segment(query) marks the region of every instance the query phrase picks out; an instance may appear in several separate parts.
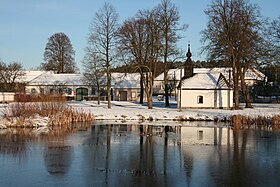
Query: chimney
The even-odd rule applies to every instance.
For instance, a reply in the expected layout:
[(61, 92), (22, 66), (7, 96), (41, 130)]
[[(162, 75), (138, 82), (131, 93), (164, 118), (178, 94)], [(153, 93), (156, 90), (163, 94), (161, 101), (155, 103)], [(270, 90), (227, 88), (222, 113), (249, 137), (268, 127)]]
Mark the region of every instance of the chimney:
[(187, 57), (187, 59), (185, 63), (184, 70), (184, 76), (183, 78), (185, 79), (193, 76), (193, 66), (191, 58), (192, 54), (190, 51), (190, 44), (188, 44), (188, 50), (186, 55)]

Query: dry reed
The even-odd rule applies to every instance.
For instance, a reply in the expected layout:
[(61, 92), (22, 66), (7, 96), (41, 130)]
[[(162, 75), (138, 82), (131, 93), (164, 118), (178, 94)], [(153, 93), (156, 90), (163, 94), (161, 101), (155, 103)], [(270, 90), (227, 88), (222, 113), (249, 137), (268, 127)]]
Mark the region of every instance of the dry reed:
[(71, 107), (67, 105), (66, 101), (62, 98), (58, 97), (48, 97), (46, 98), (41, 98), (41, 100), (37, 99), (36, 102), (30, 102), (26, 100), (23, 102), (19, 102), (11, 103), (7, 109), (5, 115), (6, 119), (12, 121), (16, 120), (13, 124), (13, 126), (18, 127), (34, 127), (34, 123), (33, 125), (32, 122), (27, 121), (37, 116), (38, 115), (43, 118), (46, 117), (48, 118), (48, 125), (51, 126), (70, 126), (74, 123), (82, 122), (86, 123), (87, 122), (91, 122), (95, 119), (91, 113), (83, 111), (74, 111)]
[(280, 117), (279, 115), (271, 117), (265, 116), (259, 116), (255, 117), (238, 115), (233, 115), (231, 121), (232, 124), (234, 129), (237, 130), (254, 128), (263, 129), (280, 129)]

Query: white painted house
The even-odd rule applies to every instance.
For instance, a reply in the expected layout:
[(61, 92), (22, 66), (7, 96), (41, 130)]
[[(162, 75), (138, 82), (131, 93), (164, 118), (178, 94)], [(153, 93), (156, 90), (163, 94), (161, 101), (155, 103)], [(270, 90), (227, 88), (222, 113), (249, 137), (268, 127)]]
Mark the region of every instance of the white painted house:
[(91, 87), (84, 82), (84, 76), (81, 74), (56, 74), (51, 71), (27, 71), (25, 77), (23, 77), (23, 81), (27, 83), (26, 84), (25, 90), (26, 94), (42, 95), (55, 94), (60, 94), (72, 99), (81, 100), (90, 93), (91, 93)]
[(191, 59), (190, 45), (188, 46), (187, 59), (185, 63), (184, 70), (184, 74), (178, 87), (178, 92), (177, 90), (178, 95), (177, 104), (178, 108), (231, 108), (233, 105), (233, 90), (230, 84), (230, 80), (225, 77), (227, 77), (225, 73), (214, 71), (202, 71), (195, 73)]
[(194, 74), (193, 76), (182, 80), (182, 82), (179, 86), (177, 98), (177, 106), (183, 108), (231, 108), (233, 105), (233, 90), (229, 84), (229, 83), (223, 74), (215, 72), (207, 71), (209, 72), (203, 72)]
[[(250, 86), (254, 85), (257, 81), (264, 81), (266, 80), (266, 76), (261, 72), (258, 70), (254, 68), (249, 68), (251, 69), (248, 69), (245, 75), (245, 82)], [(210, 72), (222, 73), (228, 80), (230, 75), (232, 79), (232, 68), (193, 68), (193, 74)], [(183, 77), (184, 75), (184, 69), (170, 69), (168, 72), (168, 79), (170, 83), (174, 84), (175, 81), (176, 87), (177, 87), (180, 81), (180, 76), (181, 72)], [(157, 93), (163, 93), (164, 89), (164, 77), (163, 73), (161, 74), (155, 78), (154, 87), (154, 92)]]
[[(175, 94), (177, 97), (177, 104), (178, 108), (225, 108), (229, 109), (229, 108), (233, 107), (233, 98), (232, 77), (232, 68), (194, 68), (191, 59), (192, 55), (190, 51), (190, 46), (188, 46), (187, 59), (184, 66), (184, 69), (173, 69), (169, 70), (168, 75), (168, 79), (170, 83), (175, 87), (177, 87)], [(253, 85), (258, 81), (262, 81), (266, 80), (266, 76), (259, 71), (251, 68), (252, 69), (248, 69), (245, 75), (245, 82), (249, 85)], [(163, 77), (163, 73), (155, 79), (154, 90), (159, 93), (163, 93), (164, 88)]]
[(140, 74), (138, 73), (113, 73), (111, 74), (112, 82), (112, 87), (111, 85), (113, 92), (113, 100), (120, 101), (139, 101), (140, 99)]

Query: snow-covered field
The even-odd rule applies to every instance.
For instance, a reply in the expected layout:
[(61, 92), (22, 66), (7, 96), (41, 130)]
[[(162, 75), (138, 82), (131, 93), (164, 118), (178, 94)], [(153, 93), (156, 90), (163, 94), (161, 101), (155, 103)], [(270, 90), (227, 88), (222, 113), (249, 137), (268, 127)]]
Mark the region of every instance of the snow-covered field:
[(263, 116), (267, 116), (267, 117), (280, 114), (280, 104), (253, 104), (254, 108), (250, 109), (236, 110), (210, 109), (184, 109), (180, 112), (176, 107), (176, 103), (171, 101), (171, 107), (166, 108), (163, 102), (157, 101), (153, 103), (153, 109), (148, 109), (146, 104), (142, 105), (138, 103), (131, 102), (117, 101), (112, 101), (112, 108), (110, 109), (107, 108), (107, 102), (102, 102), (99, 106), (96, 101), (72, 101), (68, 103), (75, 109), (78, 110), (82, 110), (86, 112), (90, 112), (94, 115), (96, 120), (139, 120), (143, 119), (162, 120), (186, 119), (203, 120), (212, 120), (217, 119), (219, 120), (230, 119), (231, 116), (236, 114), (247, 115), (252, 117)]
[[(148, 121), (152, 120), (153, 122), (158, 121), (162, 122), (166, 121), (179, 120), (199, 120), (203, 121), (212, 120), (230, 120), (232, 115), (241, 114), (239, 115), (255, 117), (262, 116), (271, 117), (275, 115), (280, 115), (280, 104), (253, 104), (253, 108), (249, 109), (237, 110), (209, 109), (184, 109), (180, 112), (177, 108), (175, 101), (171, 101), (170, 107), (166, 108), (164, 102), (155, 100), (153, 104), (153, 109), (148, 109), (146, 104), (142, 105), (138, 103), (134, 102), (112, 101), (112, 108), (110, 109), (107, 108), (107, 102), (102, 102), (99, 106), (96, 101), (69, 101), (68, 104), (73, 107), (74, 110), (92, 113), (97, 121), (107, 121), (107, 120), (119, 122), (120, 121), (128, 121), (133, 122), (144, 121)], [(0, 105), (0, 117), (4, 115), (7, 105), (2, 104), (4, 105)]]

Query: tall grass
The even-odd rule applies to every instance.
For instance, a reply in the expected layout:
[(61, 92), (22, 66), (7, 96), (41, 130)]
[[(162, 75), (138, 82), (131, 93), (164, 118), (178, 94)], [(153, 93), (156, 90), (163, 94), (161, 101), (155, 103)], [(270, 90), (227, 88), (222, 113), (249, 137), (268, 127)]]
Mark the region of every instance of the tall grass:
[[(5, 116), (8, 120), (12, 120), (16, 119), (16, 126), (21, 126), (23, 127), (30, 126), (25, 123), (28, 119), (33, 118), (39, 115), (41, 117), (48, 117), (48, 125), (55, 126), (60, 126), (69, 125), (73, 123), (82, 122), (90, 122), (94, 120), (93, 116), (89, 113), (82, 111), (81, 112), (75, 111), (69, 106), (68, 106), (65, 97), (57, 97), (49, 96), (47, 97), (36, 98), (36, 100), (31, 100), (24, 98), (20, 101), (13, 103), (9, 104), (5, 112)], [(33, 127), (35, 125), (29, 124)]]
[(265, 129), (280, 130), (280, 115), (275, 115), (271, 117), (269, 116), (259, 116), (255, 117), (238, 115), (233, 115), (231, 121), (233, 126), (235, 130), (244, 129), (256, 128), (261, 129)]

